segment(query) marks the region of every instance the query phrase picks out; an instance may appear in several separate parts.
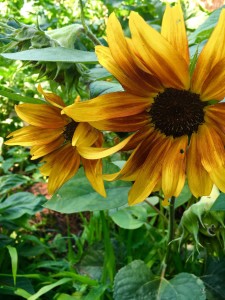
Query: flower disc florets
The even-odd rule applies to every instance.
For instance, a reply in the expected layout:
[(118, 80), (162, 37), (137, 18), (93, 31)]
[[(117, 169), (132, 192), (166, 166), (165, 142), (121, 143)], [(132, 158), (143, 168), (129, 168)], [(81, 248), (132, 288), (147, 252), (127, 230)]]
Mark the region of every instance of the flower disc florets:
[(72, 120), (71, 122), (66, 125), (64, 130), (63, 135), (66, 141), (68, 141), (72, 142), (72, 140), (75, 130), (78, 125), (78, 123)]
[(173, 136), (174, 138), (186, 135), (190, 136), (193, 132), (197, 132), (198, 128), (200, 124), (204, 123), (204, 113), (203, 109), (205, 105), (200, 99), (200, 95), (184, 90), (179, 90), (171, 88), (167, 88), (164, 92), (160, 93), (156, 96), (149, 112), (153, 123), (156, 129), (163, 133), (167, 136)]

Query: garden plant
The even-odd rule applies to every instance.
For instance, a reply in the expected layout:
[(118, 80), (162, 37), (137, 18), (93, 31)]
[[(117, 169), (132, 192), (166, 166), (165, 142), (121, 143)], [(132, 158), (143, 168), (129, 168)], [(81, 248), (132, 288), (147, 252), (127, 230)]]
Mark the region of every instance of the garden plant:
[(225, 35), (225, 4), (221, 1), (96, 0), (58, 0), (16, 0), (1, 2), (0, 39), (0, 265), (0, 299), (87, 300), (210, 300), (225, 299)]

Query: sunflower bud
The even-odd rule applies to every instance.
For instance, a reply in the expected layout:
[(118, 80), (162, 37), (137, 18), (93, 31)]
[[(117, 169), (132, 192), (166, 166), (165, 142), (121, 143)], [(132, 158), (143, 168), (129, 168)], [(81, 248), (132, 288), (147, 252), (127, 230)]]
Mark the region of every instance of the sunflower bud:
[(219, 194), (218, 190), (214, 187), (213, 191), (209, 197), (202, 197), (200, 201), (194, 204), (188, 209), (184, 213), (180, 223), (180, 227), (182, 232), (180, 242), (185, 239), (189, 238), (191, 235), (193, 238), (195, 243), (195, 247), (198, 251), (200, 246), (206, 248), (209, 253), (218, 253), (225, 249), (225, 225), (224, 227), (225, 219), (225, 211), (210, 211), (211, 208)]

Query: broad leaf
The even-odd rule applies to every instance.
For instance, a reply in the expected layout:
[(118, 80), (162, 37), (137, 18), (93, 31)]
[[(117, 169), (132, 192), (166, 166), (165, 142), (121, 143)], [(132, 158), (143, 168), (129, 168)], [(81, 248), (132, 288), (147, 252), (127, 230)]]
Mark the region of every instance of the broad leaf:
[(103, 81), (98, 81), (91, 83), (90, 88), (90, 97), (93, 98), (103, 94), (106, 94), (114, 92), (123, 91), (123, 90), (122, 86), (118, 83), (115, 83)]
[(11, 174), (9, 175), (5, 175), (0, 177), (0, 195), (3, 195), (9, 192), (10, 190), (18, 187), (29, 182), (30, 180), (30, 178), (29, 177), (17, 174)]
[(117, 225), (122, 228), (127, 229), (135, 229), (139, 228), (148, 221), (148, 217), (157, 215), (157, 213), (149, 206), (146, 205), (148, 204), (144, 204), (140, 206), (126, 207), (122, 208), (116, 211), (117, 212), (110, 213), (110, 216)]
[[(119, 270), (115, 277), (114, 286), (114, 299), (117, 300), (138, 300), (138, 298), (136, 298), (137, 292), (140, 288), (148, 282), (153, 276), (150, 270), (145, 264), (142, 260), (136, 260)], [(141, 298), (144, 299), (146, 298)], [(152, 298), (147, 298), (150, 299)]]
[(223, 193), (221, 193), (215, 201), (210, 210), (211, 211), (225, 211), (225, 194)]
[(106, 182), (105, 184), (107, 196), (106, 199), (94, 191), (86, 177), (84, 173), (83, 168), (81, 168), (78, 173), (58, 190), (47, 203), (44, 204), (44, 207), (63, 213), (72, 213), (86, 211), (91, 211), (108, 210), (114, 208), (120, 207), (127, 203), (128, 199), (128, 193), (131, 184), (128, 182), (119, 181), (113, 182)]
[(175, 203), (175, 208), (177, 208), (190, 200), (190, 199), (192, 195), (192, 194), (189, 188), (187, 183), (186, 183), (183, 188), (179, 196), (176, 198)]
[(47, 48), (35, 49), (28, 50), (12, 53), (2, 53), (1, 55), (6, 58), (15, 60), (30, 61), (38, 61), (59, 62), (83, 63), (95, 63), (98, 61), (96, 56), (94, 52), (90, 52), (73, 49), (71, 49), (60, 47), (51, 47)]
[(8, 221), (17, 219), (21, 217), (26, 214), (27, 215), (34, 215), (36, 212), (41, 210), (44, 197), (38, 197), (28, 192), (18, 192), (14, 194), (13, 194), (0, 204), (0, 221)]
[(224, 281), (225, 275), (225, 259), (223, 258), (214, 257), (209, 257), (208, 261), (207, 261), (205, 273), (201, 278), (203, 280), (207, 290), (207, 292), (211, 294), (211, 298), (208, 299), (215, 299), (225, 300), (225, 292), (224, 294), (225, 288), (225, 279)]
[(193, 300), (191, 299), (206, 300), (205, 288), (203, 283), (201, 279), (192, 274), (186, 273), (181, 273), (177, 275), (169, 281), (163, 278), (154, 277), (149, 268), (141, 261), (134, 261), (128, 265), (124, 267), (119, 271), (115, 277), (114, 290), (114, 299), (117, 300), (171, 300)]
[(219, 16), (224, 6), (212, 12), (210, 15), (203, 24), (200, 25), (194, 32), (189, 35), (189, 42), (190, 44), (199, 43), (209, 38), (214, 28), (218, 22)]

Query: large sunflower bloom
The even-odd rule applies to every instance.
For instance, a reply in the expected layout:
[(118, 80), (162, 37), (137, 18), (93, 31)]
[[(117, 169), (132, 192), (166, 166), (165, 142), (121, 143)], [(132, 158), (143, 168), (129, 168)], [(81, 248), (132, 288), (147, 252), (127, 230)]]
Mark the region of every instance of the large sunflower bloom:
[(129, 193), (129, 204), (135, 204), (141, 202), (153, 191), (162, 189), (165, 199), (179, 195), (187, 179), (191, 191), (195, 197), (209, 195), (214, 184), (225, 193), (225, 103), (220, 102), (225, 96), (225, 10), (222, 10), (218, 23), (199, 56), (192, 75), (189, 70), (190, 62), (188, 44), (183, 16), (180, 2), (171, 8), (168, 4), (162, 20), (161, 34), (148, 25), (137, 13), (131, 12), (129, 20), (131, 38), (125, 38), (121, 26), (114, 13), (110, 15), (107, 26), (107, 37), (108, 47), (97, 45), (96, 50), (100, 63), (118, 79), (125, 91), (105, 94), (83, 103), (76, 103), (64, 109), (64, 112), (76, 121), (84, 120), (99, 129), (121, 132), (136, 132), (124, 149), (134, 149), (128, 160), (119, 173), (107, 176), (109, 180), (118, 179), (135, 181)]
[(15, 107), (16, 112), (21, 119), (30, 125), (13, 132), (9, 135), (10, 139), (4, 143), (7, 145), (13, 145), (30, 146), (31, 159), (36, 159), (42, 157), (43, 164), (40, 168), (42, 175), (49, 176), (48, 185), (48, 190), (51, 195), (78, 171), (81, 161), (83, 165), (86, 175), (94, 189), (103, 196), (106, 196), (102, 176), (102, 163), (100, 159), (92, 160), (85, 159), (79, 154), (79, 149), (85, 146), (94, 146), (101, 147), (103, 140), (102, 133), (88, 124), (83, 122), (76, 122), (67, 116), (61, 114), (62, 110), (65, 106), (63, 100), (58, 96), (52, 93), (45, 93), (39, 85), (38, 89), (44, 96), (47, 102), (42, 104), (20, 104)]

